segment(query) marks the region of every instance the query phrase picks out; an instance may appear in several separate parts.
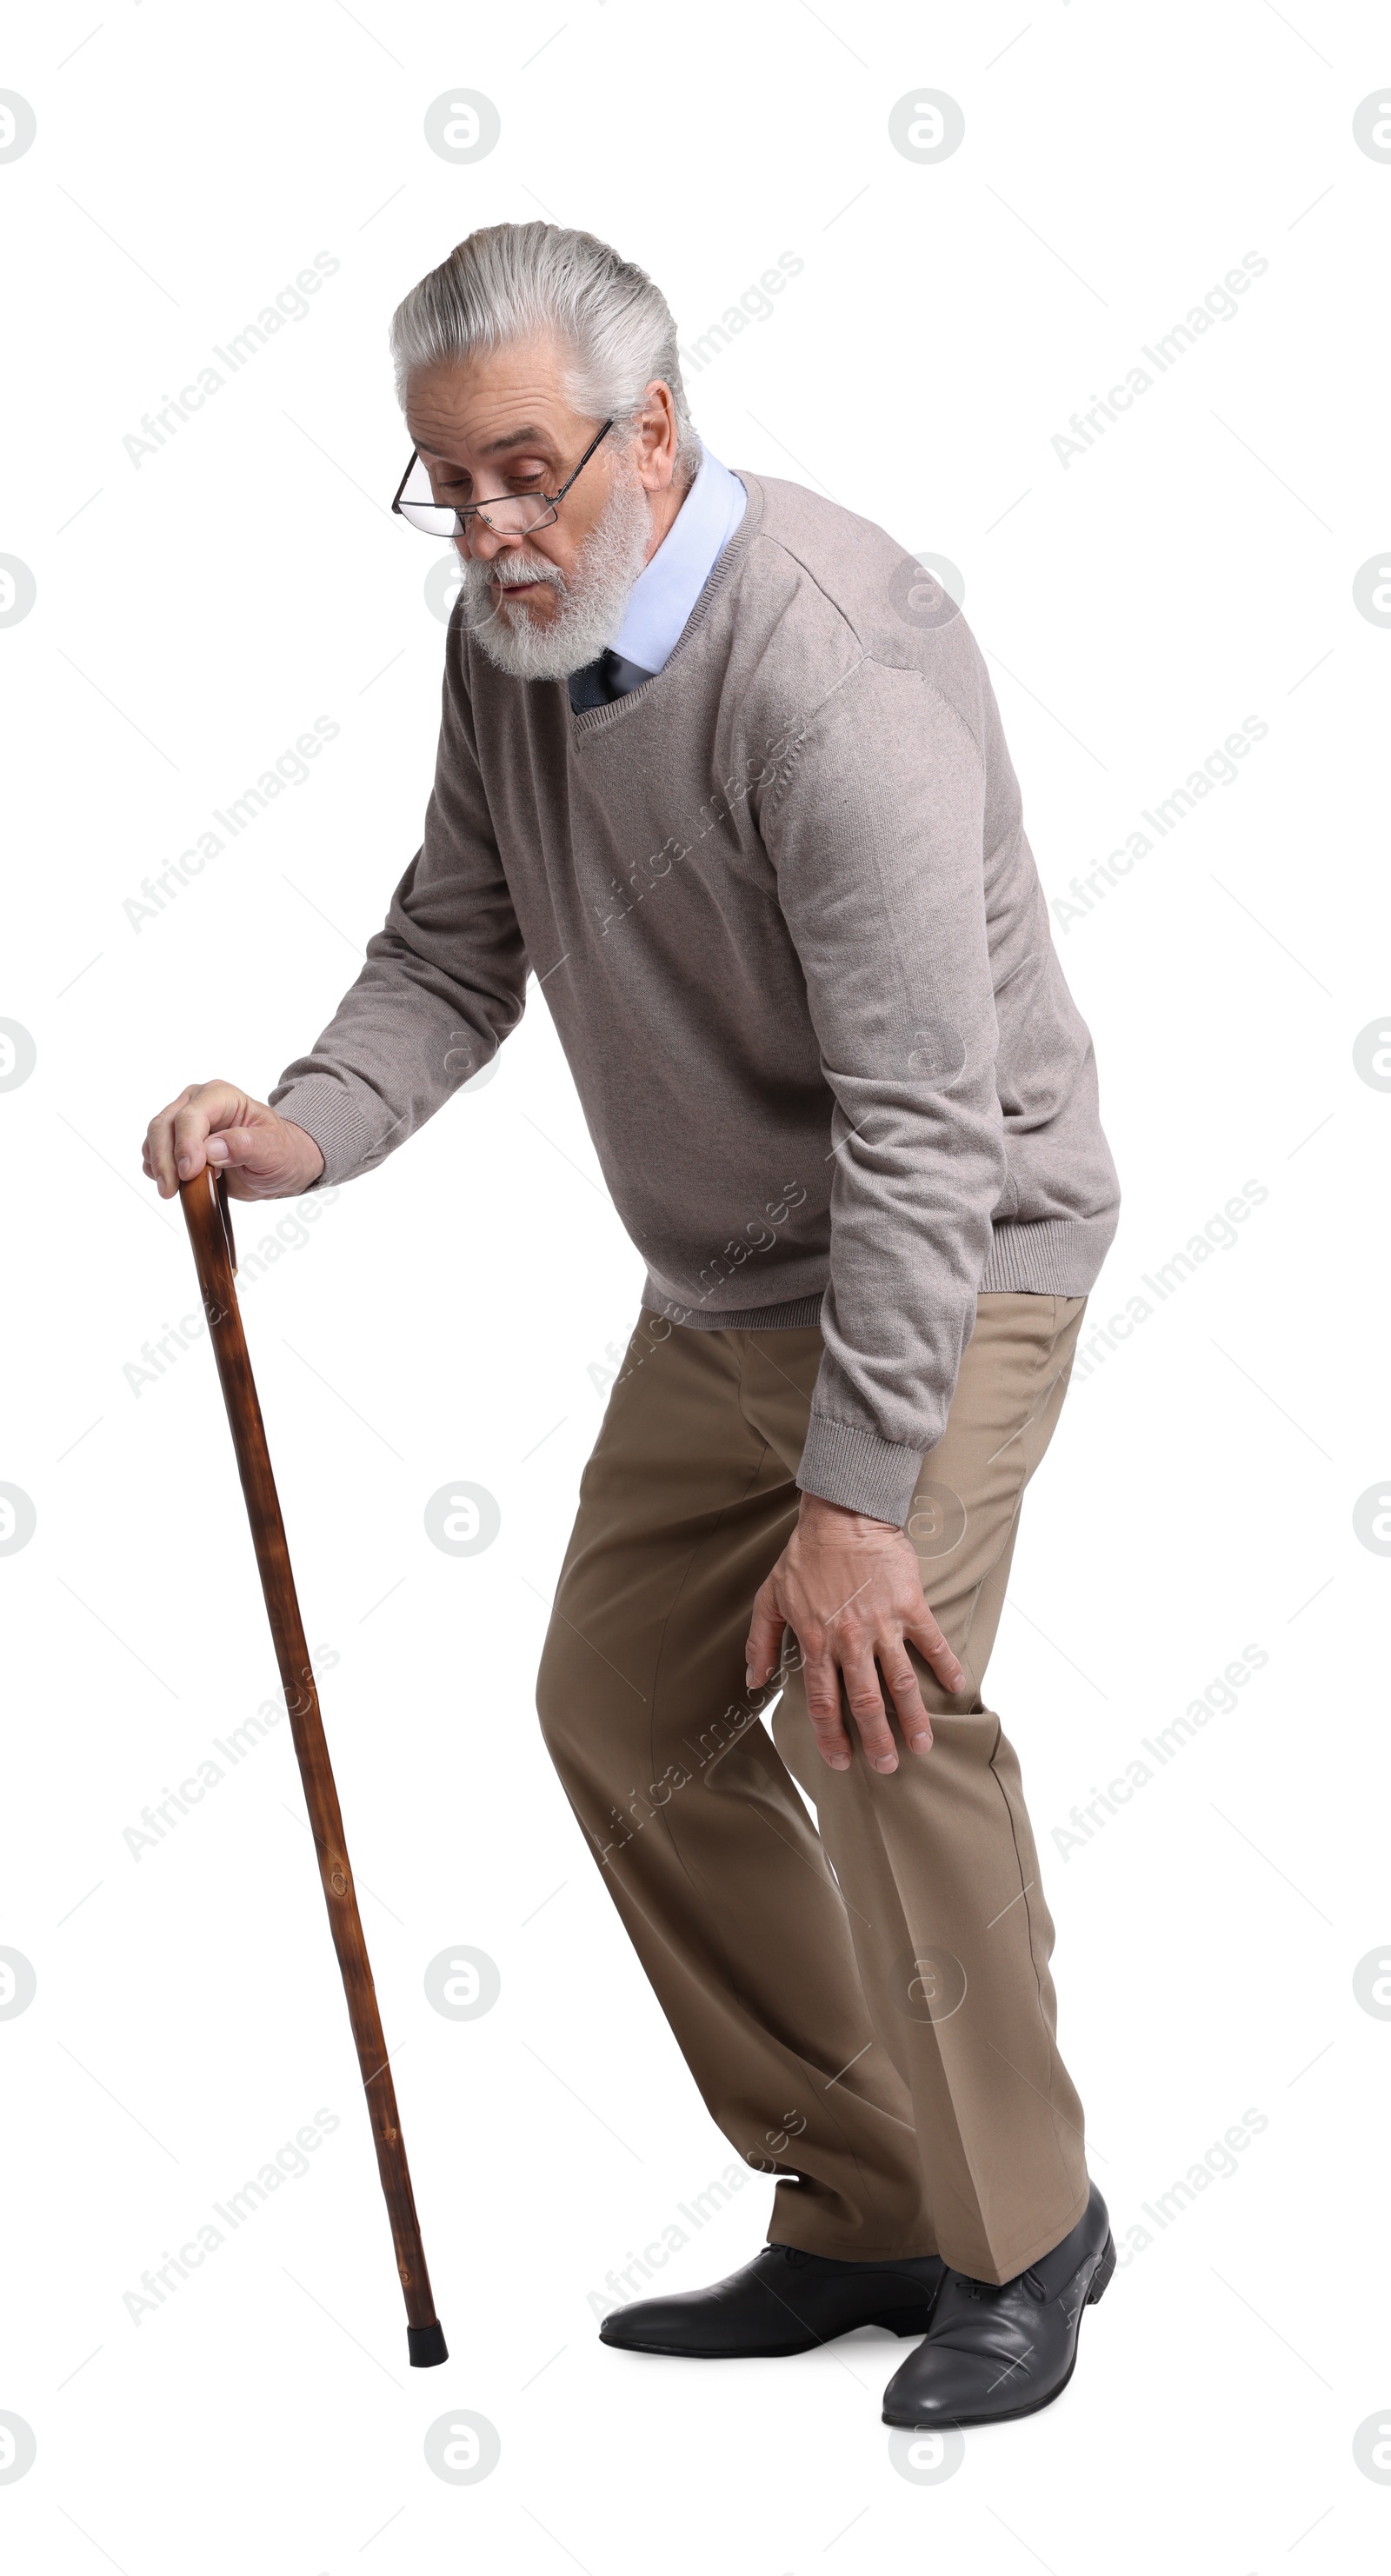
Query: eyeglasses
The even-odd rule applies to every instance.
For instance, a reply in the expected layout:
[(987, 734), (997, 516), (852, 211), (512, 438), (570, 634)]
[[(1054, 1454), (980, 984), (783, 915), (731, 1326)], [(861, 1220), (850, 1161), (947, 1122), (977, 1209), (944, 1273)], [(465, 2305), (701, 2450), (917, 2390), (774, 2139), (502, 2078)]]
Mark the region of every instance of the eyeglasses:
[(455, 537), (464, 532), (469, 522), (477, 517), (493, 534), (526, 534), (555, 521), (560, 503), (615, 422), (607, 419), (568, 478), (554, 494), (536, 493), (500, 496), (484, 503), (452, 507), (434, 501), (427, 471), (415, 449), (390, 508), (414, 527), (434, 536)]

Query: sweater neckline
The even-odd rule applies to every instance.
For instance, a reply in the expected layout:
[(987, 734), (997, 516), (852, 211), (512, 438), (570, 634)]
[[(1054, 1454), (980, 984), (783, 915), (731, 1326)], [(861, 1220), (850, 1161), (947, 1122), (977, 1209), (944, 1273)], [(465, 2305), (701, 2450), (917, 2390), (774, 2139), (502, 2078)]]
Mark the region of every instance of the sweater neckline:
[[(764, 508), (764, 491), (760, 477), (734, 467), (748, 494), (748, 504), (739, 524), (717, 558), (664, 668), (618, 699), (577, 713), (569, 708), (572, 736), (578, 743), (604, 731), (621, 721), (631, 707), (650, 702), (653, 694), (697, 644), (711, 610), (740, 565), (749, 544), (761, 524)], [(555, 684), (566, 689), (566, 682)]]

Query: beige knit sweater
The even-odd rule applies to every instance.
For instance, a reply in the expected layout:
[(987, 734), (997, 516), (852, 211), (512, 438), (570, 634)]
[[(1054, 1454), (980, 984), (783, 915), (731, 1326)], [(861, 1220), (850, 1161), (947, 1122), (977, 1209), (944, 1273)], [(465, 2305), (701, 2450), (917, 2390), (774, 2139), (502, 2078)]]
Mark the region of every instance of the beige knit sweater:
[(421, 844), (334, 1020), (270, 1095), (323, 1149), (326, 1185), (366, 1172), (442, 1106), (517, 1024), (531, 972), (559, 1031), (615, 1207), (649, 1267), (644, 1302), (681, 1326), (748, 1330), (820, 1322), (826, 1345), (798, 1482), (808, 1491), (892, 1521), (906, 1517), (923, 1455), (940, 1438), (979, 1290), (1090, 1291), (1117, 1224), (1118, 1182), (1099, 1122), (1094, 1054), (1057, 959), (989, 676), (963, 615), (887, 533), (801, 487), (741, 471), (750, 499), (663, 671), (617, 702), (575, 715), (564, 682), (518, 682), (496, 671), (454, 615), (448, 633), (438, 768)]

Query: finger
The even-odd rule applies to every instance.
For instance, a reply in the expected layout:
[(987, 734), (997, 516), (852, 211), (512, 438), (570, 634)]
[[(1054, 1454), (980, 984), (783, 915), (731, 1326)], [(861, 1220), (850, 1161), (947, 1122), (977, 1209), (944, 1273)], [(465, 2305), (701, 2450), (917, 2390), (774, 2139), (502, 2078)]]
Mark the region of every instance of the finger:
[(770, 1586), (765, 1584), (756, 1597), (745, 1649), (746, 1665), (746, 1686), (752, 1689), (766, 1682), (778, 1668), (782, 1638), (787, 1624), (777, 1605)]
[(889, 1773), (898, 1767), (898, 1755), (886, 1716), (877, 1668), (872, 1654), (865, 1648), (846, 1653), (843, 1665), (844, 1686), (851, 1713), (859, 1730), (870, 1765), (880, 1773)]
[(852, 1751), (842, 1718), (839, 1668), (823, 1651), (815, 1652), (804, 1643), (804, 1681), (807, 1710), (821, 1756), (833, 1770), (842, 1771), (850, 1767)]
[(885, 1682), (893, 1701), (900, 1728), (911, 1750), (920, 1754), (930, 1751), (933, 1739), (930, 1719), (923, 1702), (915, 1671), (900, 1638), (880, 1644), (878, 1658)]
[(953, 1695), (969, 1687), (967, 1675), (930, 1612), (925, 1612), (918, 1620), (905, 1622), (904, 1635), (916, 1646), (944, 1688)]
[(173, 1119), (173, 1146), (175, 1169), (180, 1183), (188, 1181), (204, 1169), (207, 1159), (205, 1148), (208, 1135), (227, 1128), (244, 1110), (245, 1097), (230, 1084), (215, 1082), (192, 1086)]
[(172, 1196), (178, 1187), (173, 1138), (175, 1116), (187, 1105), (191, 1095), (190, 1090), (186, 1088), (152, 1119), (147, 1130), (144, 1147), (144, 1167), (155, 1180), (162, 1196)]

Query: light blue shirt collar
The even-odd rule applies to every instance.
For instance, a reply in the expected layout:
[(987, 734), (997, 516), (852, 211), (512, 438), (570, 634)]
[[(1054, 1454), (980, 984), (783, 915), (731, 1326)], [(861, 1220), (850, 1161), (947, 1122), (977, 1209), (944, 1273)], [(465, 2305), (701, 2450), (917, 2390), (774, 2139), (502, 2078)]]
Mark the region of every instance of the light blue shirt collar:
[(701, 465), (669, 531), (630, 591), (613, 650), (624, 659), (655, 675), (669, 658), (716, 560), (745, 513), (748, 495), (741, 481), (702, 444)]

